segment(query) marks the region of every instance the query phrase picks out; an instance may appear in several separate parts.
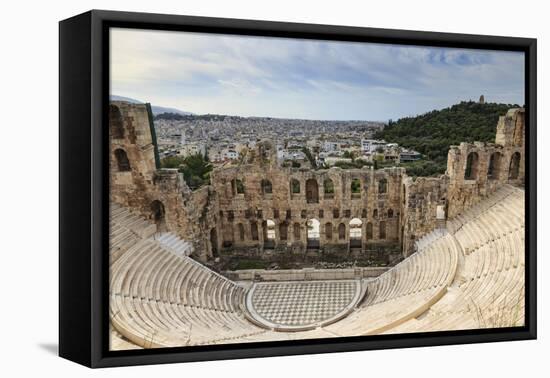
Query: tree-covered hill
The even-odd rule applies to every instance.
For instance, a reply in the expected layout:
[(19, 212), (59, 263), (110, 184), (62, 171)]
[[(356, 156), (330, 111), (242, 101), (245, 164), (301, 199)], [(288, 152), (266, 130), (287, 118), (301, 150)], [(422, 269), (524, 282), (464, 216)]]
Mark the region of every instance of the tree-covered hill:
[[(495, 138), (496, 128), (499, 116), (506, 114), (507, 110), (519, 105), (508, 104), (468, 102), (465, 101), (445, 109), (432, 111), (418, 116), (402, 118), (396, 121), (390, 121), (384, 129), (376, 133), (374, 137), (412, 149), (422, 153), (427, 161), (411, 163), (410, 170), (412, 175), (430, 175), (444, 173), (446, 166), (447, 153), (450, 145), (457, 145), (461, 142), (471, 142), (476, 141), (493, 142)], [(430, 165), (429, 172), (423, 172), (422, 165)]]

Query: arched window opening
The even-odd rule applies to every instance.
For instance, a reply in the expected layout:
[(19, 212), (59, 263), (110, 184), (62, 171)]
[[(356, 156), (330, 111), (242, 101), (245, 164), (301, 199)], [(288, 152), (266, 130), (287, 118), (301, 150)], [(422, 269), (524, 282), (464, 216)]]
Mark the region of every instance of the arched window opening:
[(244, 225), (241, 223), (238, 224), (239, 235), (239, 239), (241, 242), (245, 240), (245, 232)]
[(465, 172), (464, 179), (469, 180), (473, 180), (477, 179), (478, 170), (479, 158), (477, 153), (476, 152), (472, 152), (468, 154), (467, 159)]
[(225, 248), (230, 248), (233, 246), (234, 236), (234, 228), (233, 224), (226, 224), (222, 229), (222, 247)]
[(299, 223), (294, 223), (293, 228), (293, 236), (295, 241), (300, 241), (301, 239), (301, 232), (300, 228), (301, 228)]
[(373, 218), (377, 218), (378, 216), (378, 209), (374, 209), (373, 212)]
[(350, 221), (349, 225), (349, 229), (350, 247), (361, 247), (362, 233), (362, 228), (363, 222), (358, 218), (354, 218)]
[(394, 213), (392, 209), (388, 209), (387, 213), (387, 217), (389, 218), (393, 218), (394, 217)]
[(488, 166), (488, 170), (487, 175), (488, 179), (492, 180), (496, 180), (500, 178), (501, 155), (501, 153), (497, 152), (496, 152), (492, 154), (491, 154)]
[(320, 238), (320, 221), (314, 218), (312, 219), (307, 220), (307, 247), (310, 248), (319, 248), (320, 244), (319, 240)]
[(346, 229), (345, 224), (341, 223), (340, 223), (338, 227), (338, 232), (339, 240), (345, 240)]
[(351, 194), (352, 198), (360, 198), (361, 196), (361, 180), (358, 178), (353, 178), (351, 182)]
[(372, 240), (373, 238), (373, 224), (370, 222), (368, 222), (366, 226), (366, 239), (368, 240)]
[(275, 239), (276, 235), (275, 230), (275, 223), (273, 220), (269, 219), (263, 222), (264, 242), (264, 248), (274, 248), (275, 246)]
[(519, 152), (515, 152), (512, 156), (510, 161), (509, 172), (509, 179), (514, 180), (518, 179), (519, 175), (519, 171), (520, 165), (521, 156)]
[(361, 217), (363, 218), (367, 218), (368, 216), (368, 214), (367, 209), (363, 209), (362, 212)]
[(333, 227), (331, 223), (326, 223), (325, 226), (325, 239), (328, 241), (332, 241), (333, 235)]
[(131, 169), (130, 163), (128, 159), (127, 155), (125, 151), (121, 149), (116, 149), (114, 152), (118, 170), (119, 172), (123, 172), (130, 171)]
[(279, 234), (280, 240), (285, 241), (288, 239), (288, 224), (285, 222), (279, 224)]
[(381, 194), (387, 193), (387, 188), (388, 184), (387, 179), (384, 178), (378, 181), (378, 193)]
[(314, 179), (308, 179), (306, 182), (306, 197), (307, 203), (319, 203), (318, 185), (316, 180)]
[(263, 179), (261, 183), (262, 191), (263, 194), (272, 194), (272, 186), (271, 181), (267, 180), (268, 179)]
[(381, 221), (379, 224), (379, 239), (383, 240), (386, 239), (386, 223), (385, 221)]
[(333, 218), (335, 219), (340, 218), (340, 213), (339, 209), (335, 208), (334, 210), (333, 208)]
[(118, 106), (111, 104), (109, 112), (109, 122), (111, 131), (111, 135), (113, 139), (120, 139), (124, 138), (124, 131), (122, 115)]
[(238, 194), (244, 194), (244, 186), (242, 180), (238, 179), (234, 179), (233, 181), (232, 179), (232, 192), (234, 196)]
[(300, 192), (300, 184), (299, 180), (295, 179), (292, 179), (290, 182), (290, 188), (291, 194), (299, 194)]
[(325, 179), (323, 184), (324, 188), (324, 198), (329, 199), (333, 198), (334, 196), (334, 185), (332, 180), (330, 179)]
[(258, 230), (258, 226), (256, 222), (251, 222), (251, 236), (252, 240), (257, 241), (259, 240)]

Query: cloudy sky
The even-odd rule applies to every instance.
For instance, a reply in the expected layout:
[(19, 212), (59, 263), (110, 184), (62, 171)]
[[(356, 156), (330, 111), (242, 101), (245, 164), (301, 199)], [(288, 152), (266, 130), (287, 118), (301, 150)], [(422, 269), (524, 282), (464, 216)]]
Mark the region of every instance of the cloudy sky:
[(524, 53), (341, 42), (336, 42), (175, 32), (111, 29), (111, 94), (133, 98), (159, 106), (172, 107), (198, 114), (210, 113), (249, 116), (265, 116), (289, 118), (347, 120), (388, 120), (446, 107), (463, 100), (477, 100), (482, 93), (488, 102), (524, 104)]

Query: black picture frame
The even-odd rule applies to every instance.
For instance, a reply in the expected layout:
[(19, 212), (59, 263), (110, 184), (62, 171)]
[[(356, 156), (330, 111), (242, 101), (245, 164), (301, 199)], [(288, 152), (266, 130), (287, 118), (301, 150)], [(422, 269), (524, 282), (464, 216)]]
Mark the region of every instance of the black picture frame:
[[(536, 71), (537, 60), (536, 39), (336, 26), (153, 14), (93, 10), (60, 22), (59, 27), (59, 136), (60, 177), (59, 208), (59, 356), (90, 367), (102, 367), (289, 355), (395, 348), (535, 339), (537, 334), (536, 299)], [(330, 40), (386, 43), (479, 49), (521, 51), (525, 53), (526, 146), (528, 158), (525, 173), (526, 208), (525, 307), (525, 327), (354, 337), (330, 339), (219, 345), (120, 351), (108, 351), (108, 239), (108, 154), (107, 109), (109, 100), (108, 31), (110, 27), (181, 31)]]

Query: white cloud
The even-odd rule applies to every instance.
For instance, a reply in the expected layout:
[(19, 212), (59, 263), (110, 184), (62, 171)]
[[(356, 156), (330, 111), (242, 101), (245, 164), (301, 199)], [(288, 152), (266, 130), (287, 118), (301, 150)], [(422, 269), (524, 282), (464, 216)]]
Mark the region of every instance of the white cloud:
[(384, 119), (419, 113), (486, 94), (486, 100), (523, 103), (523, 56), (518, 53), (494, 51), (454, 49), (288, 39), (120, 29), (114, 29), (111, 34), (112, 48), (111, 93), (137, 98), (160, 105), (178, 107), (198, 113), (220, 113), (250, 115), (267, 115), (285, 117), (348, 119)]

